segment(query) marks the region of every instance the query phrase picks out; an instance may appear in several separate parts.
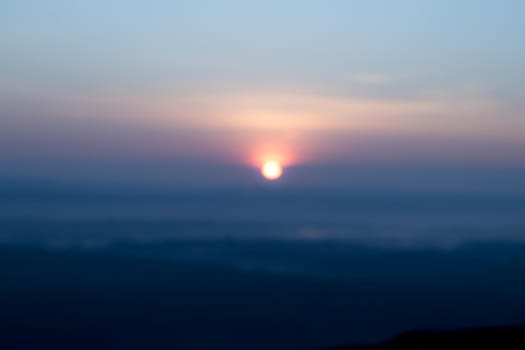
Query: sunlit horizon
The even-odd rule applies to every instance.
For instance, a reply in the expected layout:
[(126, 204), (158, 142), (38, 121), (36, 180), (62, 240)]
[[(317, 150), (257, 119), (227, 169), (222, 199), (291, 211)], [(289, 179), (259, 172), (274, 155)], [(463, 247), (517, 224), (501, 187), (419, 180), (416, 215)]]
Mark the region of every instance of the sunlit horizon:
[(3, 5), (0, 44), (5, 57), (0, 65), (0, 178), (20, 177), (80, 181), (154, 183), (161, 181), (177, 186), (245, 186), (259, 181), (252, 171), (271, 159), (292, 168), (285, 186), (300, 183), (305, 186), (356, 187), (363, 186), (396, 188), (413, 186), (433, 188), (514, 188), (525, 193), (525, 183), (520, 179), (525, 171), (524, 104), (525, 78), (522, 73), (525, 50), (521, 43), (523, 2), (509, 1), (506, 6), (468, 0), (452, 6), (442, 2), (395, 4), (385, 0), (373, 3), (338, 2), (332, 6), (294, 1), (250, 4), (208, 2), (201, 7), (191, 3), (136, 4), (132, 6), (121, 0), (76, 4), (55, 0), (46, 2), (8, 3)]

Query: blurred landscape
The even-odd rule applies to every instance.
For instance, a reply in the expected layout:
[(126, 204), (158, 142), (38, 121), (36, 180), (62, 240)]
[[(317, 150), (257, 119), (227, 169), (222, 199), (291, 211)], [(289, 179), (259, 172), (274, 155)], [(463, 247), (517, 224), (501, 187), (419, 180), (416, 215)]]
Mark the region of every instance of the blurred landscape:
[(89, 0), (0, 0), (0, 350), (290, 350), (365, 349), (388, 350), (525, 349), (525, 265), (525, 0), (440, 0), (275, 0), (253, 1), (227, 0)]
[(5, 190), (1, 198), (0, 242), (1, 342), (4, 348), (50, 348), (107, 349), (111, 348), (258, 349), (316, 349), (347, 344), (371, 344), (381, 342), (408, 330), (525, 325), (525, 283), (524, 198), (519, 196), (467, 195), (384, 192), (246, 191), (242, 190), (157, 193), (81, 190), (65, 186), (61, 188)]

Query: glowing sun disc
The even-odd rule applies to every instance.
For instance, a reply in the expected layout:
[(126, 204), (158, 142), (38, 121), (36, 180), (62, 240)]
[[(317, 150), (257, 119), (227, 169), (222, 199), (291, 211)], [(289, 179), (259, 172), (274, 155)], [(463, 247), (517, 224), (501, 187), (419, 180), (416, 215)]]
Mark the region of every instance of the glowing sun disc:
[(281, 177), (282, 173), (282, 168), (280, 164), (274, 161), (270, 161), (265, 163), (264, 163), (261, 169), (261, 172), (263, 176), (264, 177), (268, 180), (275, 180)]

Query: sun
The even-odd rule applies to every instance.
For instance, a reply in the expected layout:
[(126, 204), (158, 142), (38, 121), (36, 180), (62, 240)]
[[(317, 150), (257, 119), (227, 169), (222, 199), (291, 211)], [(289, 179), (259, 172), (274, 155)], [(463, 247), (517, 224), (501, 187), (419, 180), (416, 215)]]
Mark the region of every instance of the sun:
[(268, 180), (276, 180), (280, 178), (283, 172), (282, 167), (278, 162), (274, 161), (269, 161), (264, 163), (261, 169), (261, 172), (264, 178)]

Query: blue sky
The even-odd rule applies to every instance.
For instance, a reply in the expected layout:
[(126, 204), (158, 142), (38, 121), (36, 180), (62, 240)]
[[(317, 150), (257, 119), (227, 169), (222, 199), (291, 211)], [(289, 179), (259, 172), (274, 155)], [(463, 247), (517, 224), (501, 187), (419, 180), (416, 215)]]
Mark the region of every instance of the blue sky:
[(525, 48), (520, 44), (525, 6), (521, 1), (330, 1), (134, 1), (97, 1), (83, 2), (57, 1), (3, 1), (2, 6), (2, 45), (5, 53), (1, 69), (4, 76), (28, 81), (79, 87), (110, 85), (125, 89), (130, 84), (140, 88), (168, 88), (186, 79), (204, 81), (240, 81), (249, 84), (269, 84), (312, 85), (330, 90), (338, 87), (332, 81), (341, 74), (366, 73), (406, 76), (429, 85), (454, 84), (486, 84), (495, 89), (505, 90), (524, 85), (515, 76), (525, 55)]
[[(450, 169), (492, 167), (503, 172), (524, 167), (525, 99), (525, 46), (521, 43), (525, 27), (525, 4), (521, 1), (145, 1), (81, 1), (3, 1), (0, 6), (0, 148), (1, 176), (70, 176), (62, 164), (74, 161), (92, 169), (117, 159), (136, 164), (136, 171), (157, 158), (161, 169), (164, 162), (188, 164), (233, 166), (224, 179), (209, 180), (215, 184), (244, 177), (237, 169), (255, 167), (266, 157), (278, 157), (288, 166), (354, 169), (362, 163), (397, 167), (422, 164)], [(313, 183), (326, 184), (330, 176), (320, 175)], [(121, 177), (118, 171), (112, 171), (104, 178)], [(192, 180), (175, 177), (181, 185)], [(340, 179), (344, 170), (334, 170)]]

